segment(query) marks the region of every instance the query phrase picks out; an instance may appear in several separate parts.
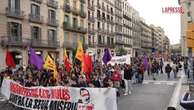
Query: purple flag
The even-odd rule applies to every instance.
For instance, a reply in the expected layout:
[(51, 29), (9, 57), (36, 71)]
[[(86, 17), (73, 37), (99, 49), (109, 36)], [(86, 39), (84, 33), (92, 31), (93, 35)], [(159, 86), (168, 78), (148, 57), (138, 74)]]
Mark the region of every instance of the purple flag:
[(29, 56), (30, 64), (32, 64), (38, 68), (39, 70), (42, 69), (43, 64), (44, 62), (42, 57), (37, 55), (33, 49), (31, 47), (30, 49), (30, 55)]
[(148, 62), (148, 58), (145, 54), (143, 61), (143, 63), (145, 70), (147, 70), (149, 65)]
[(104, 51), (103, 59), (102, 59), (104, 63), (105, 64), (106, 64), (111, 60), (111, 56), (109, 51), (110, 50), (106, 49)]

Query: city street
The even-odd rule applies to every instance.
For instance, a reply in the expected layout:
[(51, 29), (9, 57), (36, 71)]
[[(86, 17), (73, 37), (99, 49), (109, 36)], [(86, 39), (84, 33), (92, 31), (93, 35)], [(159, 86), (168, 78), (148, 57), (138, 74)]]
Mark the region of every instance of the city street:
[[(156, 76), (156, 79), (158, 80), (152, 80), (152, 76), (147, 76), (149, 75), (145, 74), (145, 79), (143, 83), (144, 84), (133, 84), (133, 90), (131, 95), (127, 96), (122, 96), (118, 98), (118, 110), (165, 110), (167, 107), (169, 103), (172, 96), (174, 90), (178, 82), (179, 78), (175, 79), (173, 79), (173, 73), (171, 73), (171, 79), (169, 80), (167, 80), (167, 76), (164, 72), (164, 74), (160, 74)], [(0, 98), (0, 108), (3, 108), (3, 110), (15, 110), (16, 108), (14, 109), (13, 105), (9, 104), (2, 98)], [(178, 76), (180, 76), (180, 71), (179, 74)], [(165, 64), (166, 66), (166, 63)]]
[(169, 103), (172, 96), (172, 95), (177, 83), (177, 81), (159, 81), (164, 79), (159, 79), (161, 80), (151, 81), (152, 80), (146, 81), (142, 84), (144, 85), (134, 85), (133, 88), (133, 92), (131, 95), (127, 96), (122, 96), (120, 99), (119, 97), (118, 106), (118, 110), (165, 110), (167, 107)]

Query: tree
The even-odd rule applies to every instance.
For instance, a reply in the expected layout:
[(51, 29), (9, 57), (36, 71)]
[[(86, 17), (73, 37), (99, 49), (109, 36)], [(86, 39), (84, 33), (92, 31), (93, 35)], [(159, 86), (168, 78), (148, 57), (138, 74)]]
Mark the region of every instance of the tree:
[(120, 47), (118, 48), (117, 48), (116, 52), (118, 56), (126, 55), (127, 54), (127, 50), (125, 48), (121, 47)]

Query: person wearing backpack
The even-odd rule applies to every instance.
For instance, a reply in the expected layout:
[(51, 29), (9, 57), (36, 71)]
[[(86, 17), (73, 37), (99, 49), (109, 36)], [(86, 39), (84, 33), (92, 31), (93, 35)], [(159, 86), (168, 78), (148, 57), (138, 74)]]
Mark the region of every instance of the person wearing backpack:
[(165, 72), (167, 73), (167, 78), (170, 79), (170, 74), (172, 69), (170, 65), (171, 64), (167, 64), (165, 68)]

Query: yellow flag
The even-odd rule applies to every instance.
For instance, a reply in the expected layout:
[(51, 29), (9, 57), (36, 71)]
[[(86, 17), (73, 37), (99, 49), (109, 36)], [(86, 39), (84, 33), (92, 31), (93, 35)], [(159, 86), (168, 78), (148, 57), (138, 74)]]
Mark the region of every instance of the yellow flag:
[(56, 67), (54, 60), (50, 57), (52, 56), (48, 55), (47, 56), (45, 60), (44, 67), (46, 69), (52, 70), (53, 71), (53, 75), (56, 80), (57, 78), (57, 73), (58, 75)]
[(79, 40), (78, 45), (76, 55), (75, 57), (80, 61), (82, 62), (83, 60), (84, 51), (82, 45), (82, 44)]
[(64, 60), (68, 58), (66, 49), (64, 49)]

